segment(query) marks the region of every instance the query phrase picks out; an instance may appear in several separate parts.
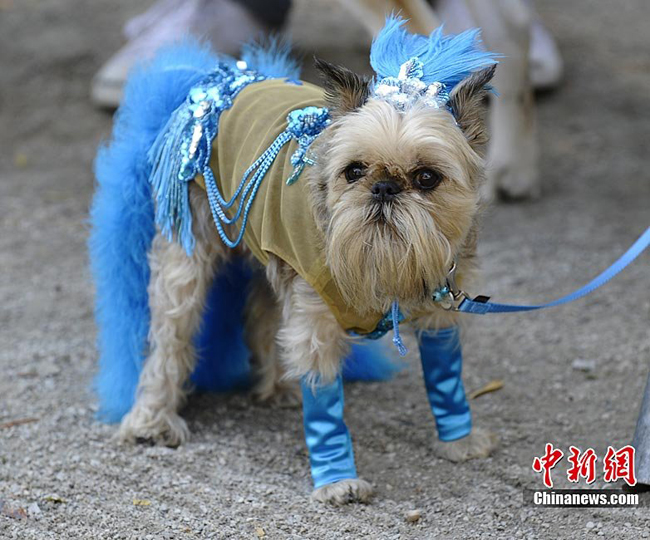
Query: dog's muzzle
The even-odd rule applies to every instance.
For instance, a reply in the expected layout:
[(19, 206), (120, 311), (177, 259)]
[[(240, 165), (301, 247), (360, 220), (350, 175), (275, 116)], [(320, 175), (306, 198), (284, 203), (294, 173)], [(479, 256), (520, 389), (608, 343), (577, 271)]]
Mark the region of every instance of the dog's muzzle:
[(391, 201), (403, 190), (395, 181), (389, 180), (388, 181), (382, 180), (373, 184), (371, 188), (371, 193), (374, 200), (382, 203)]

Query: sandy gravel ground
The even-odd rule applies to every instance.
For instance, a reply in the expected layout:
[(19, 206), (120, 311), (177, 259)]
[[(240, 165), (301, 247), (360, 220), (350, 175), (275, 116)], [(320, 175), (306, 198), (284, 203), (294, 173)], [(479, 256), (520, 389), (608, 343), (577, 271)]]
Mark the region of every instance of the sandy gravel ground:
[[(346, 416), (354, 438), (360, 473), (377, 486), (373, 504), (334, 509), (309, 503), (310, 482), (299, 411), (256, 408), (244, 395), (207, 395), (192, 397), (185, 413), (193, 433), (191, 442), (178, 450), (139, 447), (119, 448), (109, 439), (115, 428), (94, 421), (95, 401), (89, 387), (95, 366), (92, 290), (86, 265), (87, 212), (93, 184), (91, 166), (96, 146), (110, 129), (111, 115), (93, 109), (88, 100), (89, 77), (120, 43), (120, 24), (144, 5), (123, 0), (19, 0), (1, 0), (0, 15), (0, 538), (36, 539), (181, 538), (357, 539), (502, 538), (648, 538), (648, 509), (536, 509), (522, 505), (522, 489), (542, 486), (530, 465), (548, 441), (567, 451), (570, 444), (604, 455), (607, 445), (621, 446), (630, 442), (650, 359), (648, 254), (602, 291), (579, 303), (533, 315), (488, 317), (471, 320), (466, 341), (466, 386), (472, 390), (495, 378), (505, 381), (504, 389), (473, 401), (476, 422), (499, 432), (504, 444), (492, 459), (454, 465), (436, 458), (431, 449), (434, 430), (415, 360), (391, 383), (349, 385)], [(540, 202), (496, 207), (486, 216), (481, 250), (485, 272), (485, 292), (501, 300), (541, 301), (576, 288), (616, 258), (648, 224), (650, 197), (648, 163), (650, 71), (650, 4), (646, 1), (547, 0), (542, 13), (558, 36), (568, 67), (564, 87), (539, 103), (544, 197)], [(291, 27), (302, 48), (359, 68), (365, 66), (364, 33), (345, 12), (327, 9), (315, 0), (313, 11), (300, 2)], [(588, 374), (571, 367), (580, 358), (594, 365)], [(421, 520), (407, 523), (404, 514), (418, 508)], [(562, 465), (554, 471), (559, 486), (566, 486)], [(22, 419), (34, 420), (12, 428), (5, 424)]]

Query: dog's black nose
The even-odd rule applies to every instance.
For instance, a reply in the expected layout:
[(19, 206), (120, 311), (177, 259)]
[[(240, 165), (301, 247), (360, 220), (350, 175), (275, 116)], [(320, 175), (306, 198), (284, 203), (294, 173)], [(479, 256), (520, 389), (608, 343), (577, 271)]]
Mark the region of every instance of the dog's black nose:
[(395, 181), (390, 180), (388, 181), (379, 181), (372, 185), (371, 190), (372, 195), (374, 199), (380, 202), (384, 202), (392, 200), (403, 189)]

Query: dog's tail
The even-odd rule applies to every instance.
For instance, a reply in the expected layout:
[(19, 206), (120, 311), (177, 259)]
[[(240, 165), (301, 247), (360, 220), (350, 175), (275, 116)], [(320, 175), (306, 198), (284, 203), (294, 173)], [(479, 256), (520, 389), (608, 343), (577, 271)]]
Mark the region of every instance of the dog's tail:
[[(147, 157), (148, 151), (176, 108), (180, 106), (191, 88), (213, 69), (220, 58), (192, 40), (164, 49), (150, 63), (135, 69), (128, 80), (123, 101), (117, 113), (112, 139), (99, 151), (95, 166), (97, 186), (90, 213), (91, 229), (89, 244), (91, 267), (96, 289), (96, 317), (98, 328), (99, 370), (94, 384), (100, 400), (99, 418), (108, 422), (118, 422), (132, 407), (140, 371), (147, 352), (147, 337), (150, 321), (147, 290), (150, 272), (147, 258), (155, 231), (152, 195), (148, 180), (151, 170)], [(248, 352), (243, 342), (241, 318), (249, 275), (243, 264), (237, 263), (218, 277), (211, 291), (202, 330), (197, 338), (200, 361), (192, 378), (198, 388), (213, 390), (229, 390), (248, 383)], [(282, 77), (297, 78), (300, 70), (289, 58), (287, 46), (273, 41), (270, 46), (247, 46), (242, 54), (249, 67), (273, 78)], [(392, 363), (376, 350), (358, 349), (346, 365), (347, 376), (356, 379), (386, 379), (395, 369)]]
[(291, 55), (291, 46), (289, 41), (279, 37), (269, 36), (257, 41), (243, 45), (241, 57), (246, 64), (248, 69), (259, 72), (268, 78), (278, 78), (299, 79), (301, 72), (300, 66)]
[(188, 42), (163, 50), (151, 63), (135, 68), (127, 82), (123, 101), (116, 115), (112, 139), (99, 150), (95, 165), (97, 187), (90, 213), (91, 229), (89, 244), (91, 266), (96, 288), (96, 318), (98, 326), (99, 372), (94, 384), (100, 400), (99, 418), (108, 422), (117, 421), (131, 408), (141, 367), (145, 356), (150, 319), (147, 292), (149, 269), (147, 257), (155, 231), (153, 202), (148, 179), (151, 168), (146, 158), (149, 148), (176, 108), (182, 103), (191, 87), (204, 77), (218, 60), (207, 48)]

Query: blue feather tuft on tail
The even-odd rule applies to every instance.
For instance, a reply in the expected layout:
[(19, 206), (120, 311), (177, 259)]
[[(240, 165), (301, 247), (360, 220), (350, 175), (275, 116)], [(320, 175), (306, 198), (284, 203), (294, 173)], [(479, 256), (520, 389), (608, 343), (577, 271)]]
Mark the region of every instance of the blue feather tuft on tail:
[(439, 82), (445, 84), (448, 91), (473, 72), (497, 63), (498, 55), (480, 49), (480, 31), (476, 29), (468, 30), (457, 35), (443, 36), (443, 28), (439, 27), (429, 36), (410, 34), (404, 27), (406, 20), (395, 16), (389, 16), (384, 27), (374, 40), (371, 47), (370, 63), (380, 79), (388, 77), (397, 77), (401, 66), (415, 56), (422, 61), (424, 73), (421, 80), (428, 84)]
[(301, 70), (299, 65), (291, 56), (291, 47), (289, 42), (277, 37), (267, 37), (266, 39), (256, 42), (245, 44), (242, 49), (241, 57), (246, 63), (249, 69), (256, 71), (269, 78), (280, 78), (299, 79)]

